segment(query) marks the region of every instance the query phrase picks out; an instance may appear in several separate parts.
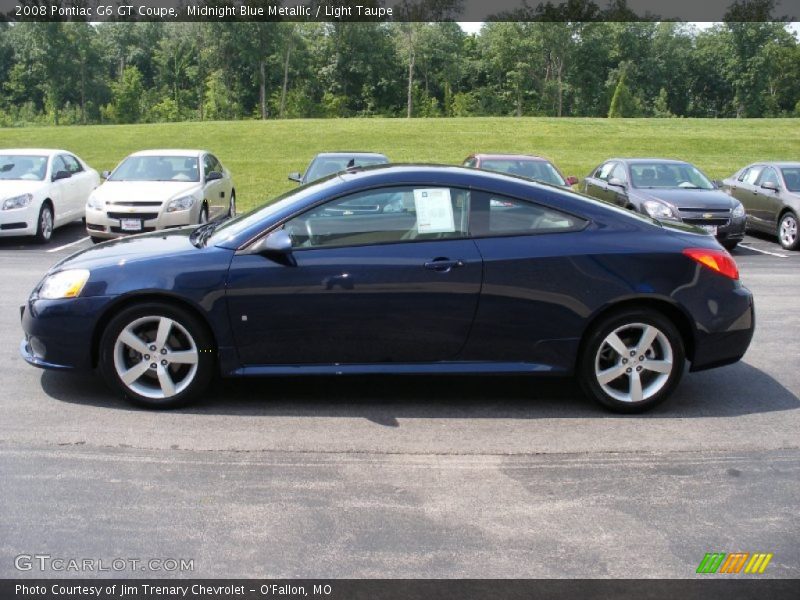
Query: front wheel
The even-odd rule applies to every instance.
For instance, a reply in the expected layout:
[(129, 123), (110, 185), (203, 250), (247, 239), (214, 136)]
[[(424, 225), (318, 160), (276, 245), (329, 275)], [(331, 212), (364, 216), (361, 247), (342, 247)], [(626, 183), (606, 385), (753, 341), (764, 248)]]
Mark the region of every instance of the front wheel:
[(798, 236), (798, 223), (797, 216), (791, 211), (783, 215), (778, 226), (778, 236), (780, 244), (784, 249), (791, 250), (797, 250), (800, 246), (800, 236)]
[(680, 380), (684, 369), (685, 353), (682, 339), (674, 324), (660, 313), (646, 309), (631, 309), (611, 315), (594, 327), (586, 340), (580, 360), (579, 369), (580, 383), (585, 393), (613, 411), (625, 413), (643, 412), (664, 401), (672, 392)]
[(200, 211), (198, 224), (204, 224), (208, 222), (209, 215), (208, 206), (205, 204), (203, 204)]
[(211, 336), (203, 323), (183, 309), (160, 303), (147, 303), (123, 309), (108, 325), (102, 335), (100, 345), (100, 370), (109, 385), (135, 403), (150, 408), (172, 408), (187, 404), (207, 388), (213, 376), (215, 361)]
[(52, 235), (53, 229), (53, 211), (50, 205), (44, 202), (41, 207), (38, 217), (37, 224), (37, 230), (34, 238), (37, 243), (45, 243), (49, 241)]
[(739, 242), (738, 240), (736, 241), (729, 241), (722, 243), (723, 247), (728, 251), (732, 251), (738, 246)]

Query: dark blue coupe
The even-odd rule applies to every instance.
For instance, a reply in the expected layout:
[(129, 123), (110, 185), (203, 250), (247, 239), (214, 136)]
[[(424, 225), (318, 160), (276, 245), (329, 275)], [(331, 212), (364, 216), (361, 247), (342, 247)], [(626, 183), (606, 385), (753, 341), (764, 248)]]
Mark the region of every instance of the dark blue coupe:
[(82, 251), (55, 265), (33, 291), (22, 311), (22, 356), (34, 366), (58, 369), (99, 369), (110, 385), (133, 401), (151, 407), (175, 407), (199, 396), (214, 376), (408, 373), (577, 375), (587, 395), (616, 411), (633, 412), (648, 409), (666, 398), (679, 383), (687, 359), (695, 371), (736, 362), (744, 355), (754, 331), (753, 296), (739, 281), (735, 262), (711, 235), (689, 225), (661, 222), (569, 191), (503, 175), (457, 167), (393, 166), (352, 170), (297, 189), (267, 205), (232, 220), (124, 238)]

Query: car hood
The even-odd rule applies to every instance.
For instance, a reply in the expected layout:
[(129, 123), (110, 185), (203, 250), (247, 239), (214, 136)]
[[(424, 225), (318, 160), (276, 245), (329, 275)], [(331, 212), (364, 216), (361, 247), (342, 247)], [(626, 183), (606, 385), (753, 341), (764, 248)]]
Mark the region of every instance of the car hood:
[(96, 199), (114, 203), (125, 202), (142, 202), (165, 201), (173, 198), (191, 194), (200, 188), (200, 182), (182, 182), (162, 181), (148, 182), (126, 181), (107, 181), (95, 190), (94, 195)]
[(642, 200), (661, 200), (680, 208), (728, 209), (734, 207), (734, 200), (726, 193), (716, 189), (712, 190), (692, 189), (636, 189), (633, 193)]
[(36, 193), (42, 188), (46, 187), (47, 183), (46, 181), (34, 180), (0, 180), (0, 199), (5, 199), (27, 193)]
[(135, 261), (174, 258), (177, 254), (195, 253), (201, 250), (191, 243), (190, 236), (196, 226), (178, 228), (119, 238), (93, 246), (70, 256), (55, 265), (51, 268), (50, 272), (76, 268), (92, 270), (98, 268), (123, 265)]

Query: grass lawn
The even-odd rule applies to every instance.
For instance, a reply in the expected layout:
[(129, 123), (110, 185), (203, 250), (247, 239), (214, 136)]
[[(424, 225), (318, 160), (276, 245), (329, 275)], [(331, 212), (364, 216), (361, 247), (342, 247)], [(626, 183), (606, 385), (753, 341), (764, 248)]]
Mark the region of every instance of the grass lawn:
[(771, 159), (800, 160), (800, 119), (744, 119), (740, 120), (670, 119), (504, 118), (404, 119), (349, 119), (166, 123), (162, 124), (16, 128), (0, 129), (0, 147), (57, 147), (74, 151), (99, 171), (112, 168), (129, 153), (140, 149), (177, 147), (210, 149), (233, 173), (239, 209), (248, 209), (295, 186), (285, 178), (290, 171), (303, 171), (313, 155), (320, 151), (355, 150), (384, 152), (393, 162), (429, 162), (457, 164), (470, 153), (479, 151), (541, 154), (553, 160), (565, 175), (582, 177), (603, 160), (613, 156), (647, 156), (683, 159), (694, 163), (713, 178), (724, 178), (751, 161)]

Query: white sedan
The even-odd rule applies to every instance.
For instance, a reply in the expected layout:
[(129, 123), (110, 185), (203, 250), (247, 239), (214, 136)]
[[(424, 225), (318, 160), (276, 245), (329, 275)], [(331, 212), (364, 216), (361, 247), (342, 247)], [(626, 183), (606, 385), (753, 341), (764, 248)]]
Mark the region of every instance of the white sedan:
[(2, 149), (0, 153), (0, 236), (32, 235), (40, 244), (50, 240), (53, 229), (84, 216), (85, 205), (90, 194), (99, 184), (100, 180), (98, 173), (79, 158), (70, 152), (54, 149)]
[(149, 150), (135, 153), (127, 157), (110, 173), (104, 172), (105, 182), (93, 192), (86, 204), (86, 226), (88, 235), (96, 242), (131, 234), (207, 222), (211, 205), (222, 204), (229, 216), (235, 215), (235, 191), (230, 174), (213, 154), (203, 150)]

